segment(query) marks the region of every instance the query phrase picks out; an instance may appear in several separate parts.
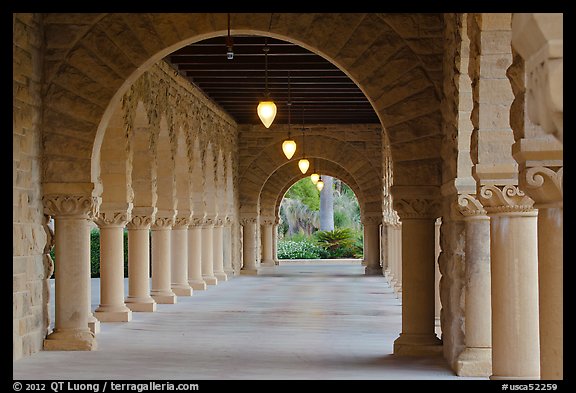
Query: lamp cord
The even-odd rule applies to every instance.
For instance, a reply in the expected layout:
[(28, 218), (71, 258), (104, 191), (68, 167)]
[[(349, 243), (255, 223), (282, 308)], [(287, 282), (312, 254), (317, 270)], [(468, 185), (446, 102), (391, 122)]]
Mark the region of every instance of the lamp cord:
[(269, 97), (268, 86), (268, 63), (267, 56), (269, 49), (267, 45), (267, 36), (265, 39), (265, 46), (263, 50), (265, 54), (265, 93), (267, 99)]

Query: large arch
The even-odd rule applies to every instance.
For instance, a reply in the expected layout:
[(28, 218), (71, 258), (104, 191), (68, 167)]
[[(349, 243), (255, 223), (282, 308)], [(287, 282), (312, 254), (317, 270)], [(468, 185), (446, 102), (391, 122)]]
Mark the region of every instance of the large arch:
[[(441, 116), (439, 109), (443, 18), (441, 14), (265, 14), (232, 14), (232, 34), (257, 34), (266, 35), (296, 43), (326, 58), (343, 70), (362, 90), (372, 104), (390, 138), (392, 153), (395, 160), (396, 185), (418, 185), (422, 182), (436, 186), (440, 184), (439, 152)], [(56, 53), (46, 65), (46, 105), (44, 113), (44, 138), (47, 142), (55, 135), (68, 135), (79, 147), (74, 151), (64, 151), (54, 144), (46, 143), (43, 179), (45, 183), (68, 183), (69, 189), (93, 182), (97, 179), (99, 166), (90, 159), (97, 156), (108, 121), (121, 96), (146, 69), (171, 52), (189, 43), (226, 34), (226, 14), (139, 14), (102, 14), (79, 17), (75, 14), (47, 14), (46, 19), (46, 48)], [(63, 23), (72, 19), (75, 23), (73, 30)], [(409, 156), (401, 154), (405, 147), (411, 147)], [(416, 172), (423, 176), (412, 176)]]

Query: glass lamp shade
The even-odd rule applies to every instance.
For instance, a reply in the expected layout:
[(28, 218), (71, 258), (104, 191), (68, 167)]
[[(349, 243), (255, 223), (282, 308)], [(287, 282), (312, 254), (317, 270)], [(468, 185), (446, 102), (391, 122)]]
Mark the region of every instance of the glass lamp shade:
[(310, 177), (313, 184), (317, 184), (319, 180), (320, 177), (319, 174), (315, 173), (312, 173)]
[(300, 159), (298, 163), (299, 168), (303, 175), (304, 174), (306, 173), (308, 169), (310, 164), (308, 160), (306, 159)]
[(317, 189), (321, 192), (324, 187), (324, 183), (322, 179), (319, 179), (317, 183), (316, 184)]
[(276, 104), (272, 101), (261, 101), (257, 108), (257, 112), (260, 119), (266, 128), (269, 128), (272, 123), (273, 122), (277, 112)]
[(297, 146), (295, 141), (290, 139), (283, 141), (282, 148), (283, 152), (287, 158), (287, 159), (291, 159), (295, 153), (296, 151)]

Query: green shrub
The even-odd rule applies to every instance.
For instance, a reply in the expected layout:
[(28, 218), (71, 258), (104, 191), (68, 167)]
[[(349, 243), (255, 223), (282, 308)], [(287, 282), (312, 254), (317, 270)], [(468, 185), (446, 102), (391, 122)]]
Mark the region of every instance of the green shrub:
[(278, 252), (277, 254), (279, 259), (319, 259), (328, 257), (325, 250), (310, 241), (303, 241), (283, 240), (278, 242)]
[(318, 245), (324, 249), (325, 249), (328, 254), (328, 258), (361, 258), (363, 249), (362, 238), (350, 228), (338, 228), (331, 231), (319, 231), (315, 233)]

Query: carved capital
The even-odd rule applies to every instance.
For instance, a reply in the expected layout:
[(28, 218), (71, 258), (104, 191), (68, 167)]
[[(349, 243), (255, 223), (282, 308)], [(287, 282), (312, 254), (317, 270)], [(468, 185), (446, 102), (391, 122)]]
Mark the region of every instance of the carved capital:
[(478, 197), (484, 207), (489, 215), (505, 213), (524, 213), (533, 212), (533, 200), (526, 196), (524, 192), (515, 185), (506, 185), (502, 186), (490, 185), (485, 185), (481, 187)]
[(261, 217), (260, 220), (260, 224), (264, 226), (269, 226), (274, 225), (275, 221), (276, 223), (276, 218), (274, 217), (270, 217), (266, 216), (268, 217)]
[(204, 216), (193, 216), (189, 221), (189, 227), (201, 227), (204, 221)]
[(441, 205), (439, 199), (412, 198), (410, 199), (394, 199), (394, 207), (400, 219), (434, 219), (440, 216), (440, 209)]
[(203, 227), (210, 227), (214, 225), (216, 218), (212, 217), (206, 217), (203, 219), (202, 226)]
[(156, 230), (164, 230), (171, 229), (171, 228), (174, 224), (175, 220), (173, 216), (161, 216), (159, 217), (157, 216), (154, 221), (151, 227), (151, 229)]
[(481, 202), (474, 195), (468, 194), (459, 194), (456, 201), (452, 203), (452, 213), (454, 213), (452, 218), (456, 219), (471, 218), (486, 216), (487, 212)]
[(382, 223), (383, 219), (384, 218), (380, 215), (381, 216), (366, 216), (362, 218), (362, 224), (366, 226), (367, 225), (379, 225)]
[(177, 216), (174, 221), (173, 228), (174, 229), (186, 229), (190, 224), (190, 220), (191, 222), (190, 216)]
[(152, 215), (133, 215), (130, 221), (127, 225), (128, 230), (129, 229), (149, 229), (152, 223), (153, 217)]
[(534, 207), (538, 208), (553, 207), (563, 207), (563, 166), (556, 170), (545, 166), (538, 166), (536, 167), (531, 167), (521, 171), (519, 177), (519, 182), (521, 187), (530, 197), (535, 203)]
[(257, 222), (257, 218), (255, 217), (244, 217), (246, 218), (241, 218), (240, 223), (244, 226), (248, 225), (249, 224), (256, 224)]
[(96, 224), (100, 227), (124, 227), (131, 218), (131, 214), (126, 211), (100, 211), (98, 215), (94, 220)]
[(216, 226), (222, 226), (224, 223), (224, 219), (220, 217), (217, 218), (213, 220), (213, 225)]
[(47, 195), (42, 197), (42, 201), (44, 206), (44, 213), (56, 217), (72, 217), (77, 218), (92, 219), (97, 216), (99, 207), (98, 198), (84, 195)]

